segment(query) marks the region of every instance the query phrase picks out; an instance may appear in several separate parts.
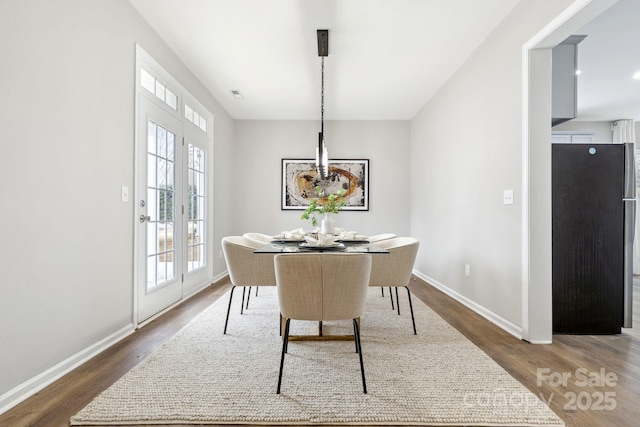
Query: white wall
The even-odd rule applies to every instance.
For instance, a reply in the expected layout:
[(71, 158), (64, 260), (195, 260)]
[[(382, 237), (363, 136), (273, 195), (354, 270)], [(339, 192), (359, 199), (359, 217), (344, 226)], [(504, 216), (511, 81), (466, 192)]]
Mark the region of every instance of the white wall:
[[(102, 339), (131, 327), (133, 297), (134, 153), (134, 120), (135, 42), (139, 43), (215, 115), (215, 169), (215, 229), (210, 237), (217, 242), (231, 227), (231, 215), (226, 208), (230, 203), (232, 189), (217, 185), (229, 174), (234, 128), (230, 117), (125, 0), (24, 0), (20, 1), (2, 1), (0, 17), (1, 85), (0, 121), (2, 152), (0, 159), (0, 236), (0, 411), (22, 392), (20, 385), (33, 378), (36, 385), (65, 367), (60, 364)], [(131, 190), (130, 203), (120, 202), (120, 189), (124, 184)], [(213, 274), (222, 272), (226, 267), (216, 257)]]
[[(522, 46), (526, 42), (572, 2), (568, 1), (539, 2), (526, 0), (521, 2), (418, 114), (412, 122), (411, 150), (412, 190), (411, 233), (421, 241), (421, 248), (415, 267), (428, 279), (476, 308), (513, 333), (521, 332), (522, 328), (522, 154)], [(503, 205), (503, 192), (507, 189), (514, 189), (514, 205)], [(471, 265), (470, 278), (464, 275), (465, 264)]]
[[(227, 184), (235, 190), (233, 231), (236, 235), (251, 231), (273, 234), (298, 227), (311, 228), (310, 220), (300, 220), (301, 211), (281, 210), (281, 159), (286, 158), (315, 158), (320, 121), (236, 121), (236, 160), (233, 174), (228, 177)], [(369, 211), (343, 211), (335, 218), (337, 226), (369, 235), (384, 232), (393, 232), (399, 235), (409, 235), (410, 192), (409, 155), (410, 121), (327, 121), (325, 125), (325, 138), (331, 159), (369, 159), (370, 171)]]

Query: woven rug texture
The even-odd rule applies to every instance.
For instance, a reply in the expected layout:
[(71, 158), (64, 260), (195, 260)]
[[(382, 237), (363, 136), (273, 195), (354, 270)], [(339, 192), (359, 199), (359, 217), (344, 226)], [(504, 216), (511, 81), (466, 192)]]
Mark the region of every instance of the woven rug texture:
[[(95, 399), (71, 419), (71, 425), (192, 424), (373, 424), (512, 426), (565, 426), (561, 419), (539, 399), (460, 333), (414, 296), (413, 301), (418, 335), (413, 335), (406, 291), (401, 292), (401, 316), (391, 309), (388, 292), (382, 297), (379, 287), (370, 289), (365, 312), (361, 319), (362, 345), (368, 393), (363, 394), (359, 361), (353, 341), (291, 341), (285, 361), (281, 395), (276, 395), (276, 389), (282, 342), (279, 333), (279, 311), (275, 288), (261, 287), (258, 296), (252, 295), (248, 311), (240, 315), (240, 292), (235, 292), (227, 335), (222, 334), (228, 299), (228, 293), (204, 311), (162, 346)], [(324, 334), (352, 334), (351, 321), (324, 323)], [(317, 334), (317, 322), (291, 321), (291, 334)]]

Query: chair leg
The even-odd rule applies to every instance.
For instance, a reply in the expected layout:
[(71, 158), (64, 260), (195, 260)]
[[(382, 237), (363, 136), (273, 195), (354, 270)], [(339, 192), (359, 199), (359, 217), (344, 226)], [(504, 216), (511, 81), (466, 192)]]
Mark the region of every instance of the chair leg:
[(356, 319), (353, 319), (355, 339), (356, 341), (356, 347), (358, 351), (360, 363), (362, 378), (363, 386), (363, 390), (364, 394), (367, 394), (365, 375), (363, 360), (360, 335), (359, 326)]
[(242, 301), (241, 306), (240, 314), (243, 314), (243, 309), (245, 301), (245, 299), (246, 287), (243, 287)]
[(357, 333), (356, 328), (357, 328), (356, 323), (358, 322), (354, 322), (353, 326), (354, 328), (354, 336), (355, 350), (357, 354), (358, 352), (359, 354), (360, 350), (358, 346), (358, 342), (355, 338)]
[(258, 294), (258, 288), (260, 287), (256, 286), (256, 290), (255, 295), (257, 298)]
[(408, 297), (410, 308), (412, 320), (413, 325), (414, 335), (417, 335), (416, 327), (415, 322), (414, 314), (412, 306), (411, 295), (409, 288), (406, 285), (405, 287), (408, 293)]
[(226, 334), (229, 317), (229, 314), (231, 306), (233, 294), (234, 291), (236, 286), (234, 284), (231, 289), (228, 307), (223, 334)]
[(277, 386), (277, 394), (280, 394), (281, 384), (283, 369), (285, 354), (287, 350), (288, 345), (289, 331), (290, 323), (290, 319), (286, 319), (285, 330), (285, 334), (283, 342), (279, 374)]
[(389, 288), (389, 292), (391, 301), (391, 306), (393, 311), (395, 308), (393, 298), (393, 294), (390, 286)]
[(384, 298), (384, 287), (381, 287), (382, 298), (383, 296)]
[(248, 309), (250, 296), (251, 294), (251, 285), (248, 290), (247, 296), (247, 300), (245, 309)]
[(290, 320), (291, 319), (286, 319), (285, 330), (285, 347), (284, 349), (285, 353), (288, 353), (288, 346), (289, 340), (290, 326), (288, 325)]
[(400, 308), (398, 292), (398, 287), (395, 287), (396, 296), (396, 300), (397, 312), (399, 316), (400, 314)]

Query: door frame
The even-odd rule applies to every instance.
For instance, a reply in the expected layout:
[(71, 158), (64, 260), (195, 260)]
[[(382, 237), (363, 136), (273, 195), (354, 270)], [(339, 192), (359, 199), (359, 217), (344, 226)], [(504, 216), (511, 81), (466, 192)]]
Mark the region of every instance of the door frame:
[(551, 49), (565, 39), (575, 31), (613, 5), (618, 0), (577, 0), (522, 46), (522, 195), (522, 274), (521, 278), (522, 318), (522, 338), (532, 343), (543, 344), (552, 343), (551, 256), (552, 247), (551, 236), (551, 56)]
[[(214, 118), (213, 114), (191, 94), (138, 44), (135, 44), (135, 62), (134, 139), (134, 194), (132, 200), (136, 200), (133, 212), (134, 229), (133, 244), (132, 308), (131, 319), (134, 327), (138, 329), (205, 288), (212, 282), (213, 274), (213, 230), (214, 226), (213, 215), (213, 179), (214, 171), (213, 140)], [(140, 116), (140, 97), (147, 95), (141, 85), (141, 75), (140, 70), (143, 65), (166, 82), (170, 82), (177, 95), (177, 108), (174, 112), (167, 106), (159, 105), (182, 121), (182, 140), (179, 145), (181, 150), (183, 141), (195, 141), (200, 148), (205, 149), (207, 154), (206, 167), (206, 193), (207, 207), (206, 219), (207, 223), (206, 240), (206, 265), (192, 274), (186, 274), (186, 256), (182, 262), (185, 267), (185, 279), (183, 283), (182, 298), (173, 304), (165, 308), (144, 321), (138, 321), (139, 309), (138, 283), (139, 267), (136, 259), (141, 244), (147, 244), (139, 241), (139, 224), (138, 202), (142, 196), (138, 194), (139, 182), (137, 166), (140, 161), (139, 139)], [(185, 118), (184, 103), (188, 103), (191, 108), (197, 108), (200, 115), (200, 119), (206, 121), (205, 129), (197, 126)]]

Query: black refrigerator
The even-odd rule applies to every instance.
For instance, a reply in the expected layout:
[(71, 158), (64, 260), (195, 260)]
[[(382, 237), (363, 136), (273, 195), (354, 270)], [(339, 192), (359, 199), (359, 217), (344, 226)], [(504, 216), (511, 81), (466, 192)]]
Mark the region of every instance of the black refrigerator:
[(633, 242), (636, 205), (634, 143), (619, 144), (552, 144), (552, 298), (553, 332), (569, 334), (619, 334), (622, 327), (631, 327), (632, 292), (633, 288)]

